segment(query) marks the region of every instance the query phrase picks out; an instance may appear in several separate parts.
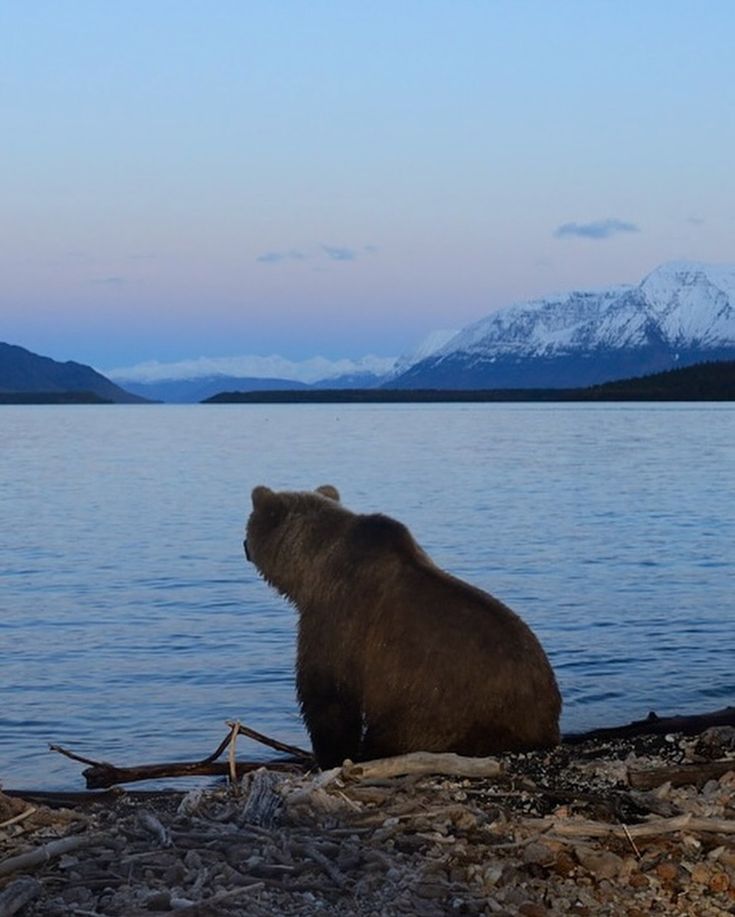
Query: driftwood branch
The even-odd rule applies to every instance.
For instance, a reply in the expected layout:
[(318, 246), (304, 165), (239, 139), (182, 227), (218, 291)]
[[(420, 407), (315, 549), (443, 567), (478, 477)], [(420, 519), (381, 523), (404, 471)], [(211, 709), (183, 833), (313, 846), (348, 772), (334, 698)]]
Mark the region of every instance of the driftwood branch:
[(4, 821), (0, 822), (0, 828), (4, 828), (22, 821), (31, 816), (37, 809), (35, 806), (31, 805), (20, 813)]
[(574, 821), (552, 817), (523, 820), (523, 826), (541, 832), (548, 832), (557, 838), (604, 837), (611, 835), (625, 839), (653, 836), (685, 830), (689, 832), (707, 832), (721, 834), (735, 834), (735, 821), (727, 819), (696, 817), (688, 813), (670, 818), (659, 819), (635, 825), (615, 825), (592, 821)]
[(312, 753), (301, 748), (278, 741), (254, 730), (239, 722), (235, 723), (228, 721), (227, 724), (230, 728), (237, 727), (237, 732), (261, 744), (276, 750), (310, 762), (314, 762), (314, 757)]
[(693, 785), (701, 785), (711, 779), (718, 779), (728, 772), (735, 769), (735, 759), (724, 759), (709, 762), (686, 764), (656, 768), (628, 768), (628, 781), (632, 788), (645, 790), (655, 788), (667, 782), (674, 786)]
[[(231, 723), (229, 732), (214, 752), (205, 758), (192, 762), (170, 762), (120, 767), (105, 761), (99, 761), (84, 757), (57, 745), (51, 745), (50, 749), (71, 759), (89, 765), (83, 772), (88, 789), (103, 789), (120, 784), (156, 779), (195, 776), (228, 776), (232, 779), (239, 779), (245, 774), (263, 767), (276, 771), (300, 772), (313, 761), (310, 753), (283, 744), (260, 734), (239, 723)], [(227, 748), (234, 749), (234, 739), (237, 734), (243, 734), (272, 748), (287, 749), (300, 752), (293, 760), (245, 761), (234, 761), (232, 754), (226, 762), (217, 760)]]
[[(156, 764), (146, 764), (128, 767), (118, 767), (104, 762), (82, 771), (88, 789), (102, 789), (121, 784), (148, 780), (194, 776), (231, 776), (229, 761), (204, 764), (200, 762), (175, 762)], [(246, 774), (265, 766), (271, 770), (287, 772), (300, 772), (304, 769), (299, 762), (286, 762), (280, 760), (254, 762), (242, 761), (236, 762), (236, 775), (238, 779)]]
[(99, 835), (73, 835), (52, 841), (25, 853), (10, 857), (0, 861), (0, 877), (11, 874), (17, 871), (34, 868), (62, 855), (85, 846), (92, 846), (100, 841)]
[(624, 726), (595, 729), (584, 733), (566, 734), (562, 740), (564, 744), (579, 744), (586, 741), (616, 738), (626, 738), (643, 735), (663, 735), (671, 733), (682, 733), (686, 735), (696, 735), (711, 727), (722, 726), (735, 726), (735, 707), (730, 706), (705, 714), (684, 716), (660, 717), (653, 711), (645, 719), (634, 721)]

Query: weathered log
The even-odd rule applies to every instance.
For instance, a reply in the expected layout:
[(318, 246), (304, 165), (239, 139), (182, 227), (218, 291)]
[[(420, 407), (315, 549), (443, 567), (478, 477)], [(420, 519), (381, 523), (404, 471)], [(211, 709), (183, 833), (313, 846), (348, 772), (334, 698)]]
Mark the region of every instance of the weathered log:
[(0, 917), (11, 917), (41, 893), (42, 886), (35, 878), (24, 876), (11, 883), (0, 895)]
[(525, 819), (522, 823), (524, 827), (541, 832), (548, 832), (558, 838), (601, 837), (612, 835), (625, 839), (652, 836), (680, 831), (725, 834), (735, 834), (735, 821), (727, 819), (696, 817), (688, 813), (670, 818), (658, 819), (635, 825), (616, 825), (592, 821), (575, 821), (553, 817)]
[(270, 771), (263, 768), (256, 771), (251, 781), (248, 796), (242, 811), (241, 819), (244, 823), (269, 828), (275, 823), (277, 813), (282, 804), (282, 799), (275, 791), (280, 781), (278, 777)]
[(93, 846), (101, 841), (100, 835), (71, 835), (50, 842), (25, 853), (10, 857), (0, 861), (0, 876), (9, 875), (18, 871), (34, 868), (45, 863), (54, 858), (85, 846)]
[(718, 779), (726, 773), (735, 769), (735, 759), (725, 759), (708, 762), (685, 764), (655, 768), (628, 768), (628, 780), (631, 787), (644, 790), (652, 789), (668, 782), (674, 786), (693, 785), (702, 785), (710, 779)]
[(564, 744), (579, 744), (592, 740), (619, 738), (626, 738), (643, 735), (663, 735), (671, 733), (682, 733), (686, 735), (696, 735), (711, 727), (720, 726), (735, 726), (735, 707), (729, 706), (722, 709), (705, 714), (685, 716), (659, 717), (653, 710), (645, 719), (634, 721), (626, 725), (595, 729), (587, 732), (567, 734), (561, 739)]
[(503, 773), (503, 766), (497, 759), (489, 757), (480, 758), (466, 757), (451, 753), (415, 752), (398, 756), (357, 763), (346, 761), (335, 775), (348, 780), (365, 781), (409, 775), (440, 775), (470, 777), (496, 777)]

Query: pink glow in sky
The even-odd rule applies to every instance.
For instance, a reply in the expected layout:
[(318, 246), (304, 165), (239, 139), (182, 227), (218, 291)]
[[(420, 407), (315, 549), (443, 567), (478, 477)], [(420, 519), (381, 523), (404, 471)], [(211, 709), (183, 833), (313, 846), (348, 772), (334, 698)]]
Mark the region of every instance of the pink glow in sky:
[(718, 262), (735, 260), (735, 184), (731, 160), (735, 142), (735, 5), (728, 0), (591, 3), (587, 0), (510, 2), (298, 3), (180, 0), (116, 3), (42, 0), (0, 7), (0, 102), (3, 124), (0, 224), (0, 339), (43, 353), (104, 367), (206, 356), (278, 353), (293, 359), (400, 353), (434, 329), (461, 326), (511, 302), (575, 287), (635, 282), (662, 261), (681, 258)]

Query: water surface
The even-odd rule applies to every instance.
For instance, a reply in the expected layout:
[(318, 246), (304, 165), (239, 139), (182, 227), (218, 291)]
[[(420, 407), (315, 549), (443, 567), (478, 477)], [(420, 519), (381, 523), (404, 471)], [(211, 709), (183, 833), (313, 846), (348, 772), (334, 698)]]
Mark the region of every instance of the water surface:
[[(563, 729), (577, 730), (627, 721), (649, 713), (695, 712), (735, 703), (735, 613), (732, 596), (735, 567), (735, 409), (730, 405), (469, 405), (4, 406), (0, 410), (0, 693), (0, 779), (6, 787), (78, 788), (80, 767), (46, 751), (48, 741), (69, 746), (79, 753), (123, 763), (203, 757), (217, 746), (231, 717), (290, 742), (306, 743), (293, 695), (294, 613), (245, 563), (240, 543), (254, 484), (296, 489), (334, 482), (350, 509), (385, 512), (404, 521), (438, 564), (496, 595), (522, 615), (540, 636), (556, 670), (564, 698)], [(265, 753), (244, 743), (242, 756)]]

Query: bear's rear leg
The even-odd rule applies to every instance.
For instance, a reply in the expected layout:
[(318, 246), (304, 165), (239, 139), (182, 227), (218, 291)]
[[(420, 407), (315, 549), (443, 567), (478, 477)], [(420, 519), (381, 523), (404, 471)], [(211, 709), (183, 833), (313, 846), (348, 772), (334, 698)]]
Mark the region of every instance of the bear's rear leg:
[(363, 723), (360, 708), (355, 698), (346, 690), (315, 675), (301, 673), (298, 682), (298, 689), (304, 721), (310, 736), (314, 754), (321, 769), (340, 766), (345, 759), (357, 760)]
[(366, 761), (395, 756), (419, 749), (408, 748), (399, 723), (392, 724), (388, 721), (369, 725), (366, 730), (360, 747), (359, 760)]

